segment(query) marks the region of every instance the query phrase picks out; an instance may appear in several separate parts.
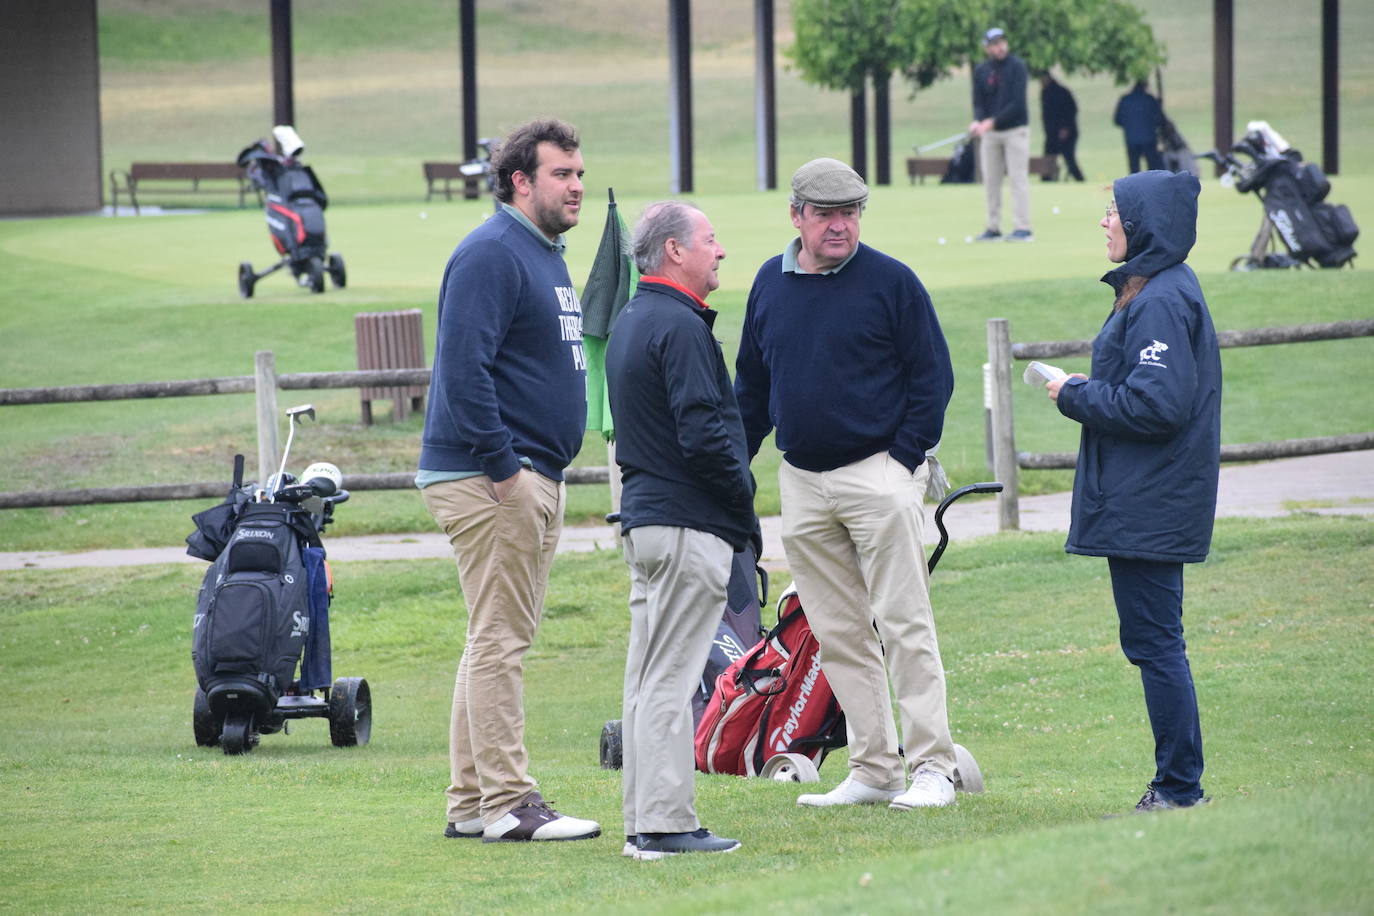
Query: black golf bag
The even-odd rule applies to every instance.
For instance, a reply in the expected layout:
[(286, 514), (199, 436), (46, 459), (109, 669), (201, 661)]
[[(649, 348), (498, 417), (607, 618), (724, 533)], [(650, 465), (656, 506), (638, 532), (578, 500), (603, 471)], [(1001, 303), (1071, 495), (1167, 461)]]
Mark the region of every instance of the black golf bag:
[(1186, 172), (1200, 178), (1201, 173), (1196, 157), (1186, 141), (1173, 122), (1165, 116), (1157, 129), (1157, 137), (1165, 170), (1177, 172)]
[(941, 179), (941, 183), (973, 183), (976, 179), (976, 167), (973, 141), (966, 140), (956, 145), (951, 157), (945, 174)]
[[(1230, 267), (1235, 270), (1313, 266), (1338, 268), (1351, 263), (1356, 255), (1353, 245), (1360, 232), (1347, 206), (1326, 202), (1331, 184), (1317, 164), (1303, 161), (1298, 150), (1279, 146), (1276, 135), (1265, 127), (1252, 130), (1231, 149), (1244, 154), (1252, 161), (1243, 164), (1233, 155), (1203, 154), (1207, 158), (1225, 165), (1239, 193), (1254, 192), (1261, 200), (1265, 213), (1249, 254), (1236, 258)], [(1282, 242), (1288, 254), (1278, 251), (1272, 241), (1275, 234)]]
[(328, 611), (333, 594), (320, 533), (331, 519), (333, 507), (348, 498), (347, 492), (318, 479), (299, 484), (287, 474), (269, 502), (253, 498), (254, 488), (242, 486), (242, 456), (236, 456), (234, 484), (224, 502), (192, 517), (197, 527), (187, 539), (189, 555), (212, 561), (201, 583), (194, 612), (191, 654), (198, 687), (193, 708), (193, 729), (198, 746), (221, 746), (227, 755), (251, 751), (261, 735), (282, 730), (288, 718), (329, 717), (332, 742), (338, 747), (367, 743), (370, 733), (370, 689), (362, 678), (341, 678), (332, 684)]
[(304, 148), (294, 130), (277, 126), (272, 143), (260, 139), (242, 151), (237, 160), (255, 186), (265, 194), (265, 216), (271, 240), (282, 260), (263, 272), (254, 272), (250, 262), (241, 262), (239, 270), (240, 293), (245, 298), (251, 297), (257, 281), (284, 267), (289, 267), (298, 284), (318, 293), (324, 291), (326, 272), (336, 287), (345, 287), (346, 275), (341, 255), (327, 255), (327, 242), (323, 212), (328, 205), (328, 197), (312, 169), (297, 159)]

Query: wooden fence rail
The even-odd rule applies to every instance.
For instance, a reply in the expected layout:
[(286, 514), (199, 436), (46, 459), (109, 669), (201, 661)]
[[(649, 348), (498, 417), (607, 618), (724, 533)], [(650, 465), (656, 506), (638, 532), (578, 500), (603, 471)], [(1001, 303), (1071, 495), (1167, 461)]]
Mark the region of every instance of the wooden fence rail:
[[(1007, 319), (988, 319), (987, 326), (988, 363), (986, 371), (985, 405), (988, 415), (989, 452), (994, 473), (1005, 487), (998, 497), (999, 530), (1019, 529), (1018, 469), (1060, 469), (1076, 467), (1076, 453), (1040, 453), (1018, 452), (1015, 447), (1012, 407), (1012, 361), (1082, 356), (1091, 354), (1091, 340), (1012, 343)], [(1374, 336), (1374, 318), (1338, 322), (1217, 332), (1218, 344), (1223, 348), (1298, 343)], [(1262, 460), (1374, 448), (1374, 432), (1221, 446), (1222, 462)]]
[[(430, 369), (398, 369), (276, 374), (272, 351), (261, 351), (255, 355), (255, 375), (172, 381), (10, 389), (0, 389), (0, 406), (11, 406), (255, 393), (258, 422), (258, 480), (265, 480), (276, 469), (278, 458), (278, 431), (277, 390), (308, 390), (429, 385)], [(0, 509), (216, 498), (226, 495), (230, 481), (0, 493)], [(350, 491), (399, 490), (414, 488), (414, 472), (346, 474), (345, 485)], [(610, 476), (608, 466), (572, 467), (564, 473), (568, 484), (608, 483)]]

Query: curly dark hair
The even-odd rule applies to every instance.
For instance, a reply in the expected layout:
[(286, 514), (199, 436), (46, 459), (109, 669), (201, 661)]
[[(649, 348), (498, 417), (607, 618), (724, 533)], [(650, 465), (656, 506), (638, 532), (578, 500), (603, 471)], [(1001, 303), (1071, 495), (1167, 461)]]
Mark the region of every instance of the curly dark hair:
[(580, 141), (575, 127), (558, 119), (548, 118), (535, 120), (515, 128), (491, 154), (492, 167), (496, 170), (496, 197), (500, 202), (509, 203), (514, 197), (513, 172), (520, 171), (533, 178), (538, 165), (538, 145), (545, 142), (554, 144), (566, 152), (571, 152), (580, 148)]

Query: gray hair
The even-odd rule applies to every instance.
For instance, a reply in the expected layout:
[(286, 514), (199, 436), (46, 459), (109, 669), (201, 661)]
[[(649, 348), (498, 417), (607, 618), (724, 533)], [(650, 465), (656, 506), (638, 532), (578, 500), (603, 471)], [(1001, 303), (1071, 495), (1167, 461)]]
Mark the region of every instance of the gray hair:
[(680, 200), (666, 200), (648, 204), (635, 227), (630, 244), (630, 253), (637, 269), (641, 275), (654, 275), (662, 268), (665, 255), (664, 246), (669, 239), (675, 239), (685, 247), (690, 248), (692, 244), (693, 215), (702, 211), (694, 205)]

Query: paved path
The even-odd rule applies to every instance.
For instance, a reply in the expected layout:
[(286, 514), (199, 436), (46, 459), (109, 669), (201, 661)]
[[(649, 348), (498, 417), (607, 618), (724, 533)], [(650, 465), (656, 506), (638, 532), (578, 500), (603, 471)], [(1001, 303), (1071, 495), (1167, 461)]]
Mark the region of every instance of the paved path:
[[(1278, 517), (1298, 510), (1331, 514), (1356, 514), (1374, 517), (1374, 451), (1359, 451), (1221, 467), (1217, 517)], [(0, 552), (0, 570), (127, 566), (184, 562), (204, 564), (186, 555), (183, 547), (67, 552)], [(326, 544), (332, 561), (444, 558), (451, 556), (447, 539), (439, 533), (327, 538)], [(996, 503), (992, 498), (969, 497), (952, 506), (944, 519), (953, 541), (997, 533)], [(1020, 528), (1029, 531), (1068, 531), (1070, 498), (1069, 492), (1020, 499)], [(560, 551), (588, 551), (614, 547), (614, 535), (610, 526), (567, 527), (559, 547)], [(763, 518), (764, 564), (770, 568), (786, 568), (780, 537), (780, 518)]]

